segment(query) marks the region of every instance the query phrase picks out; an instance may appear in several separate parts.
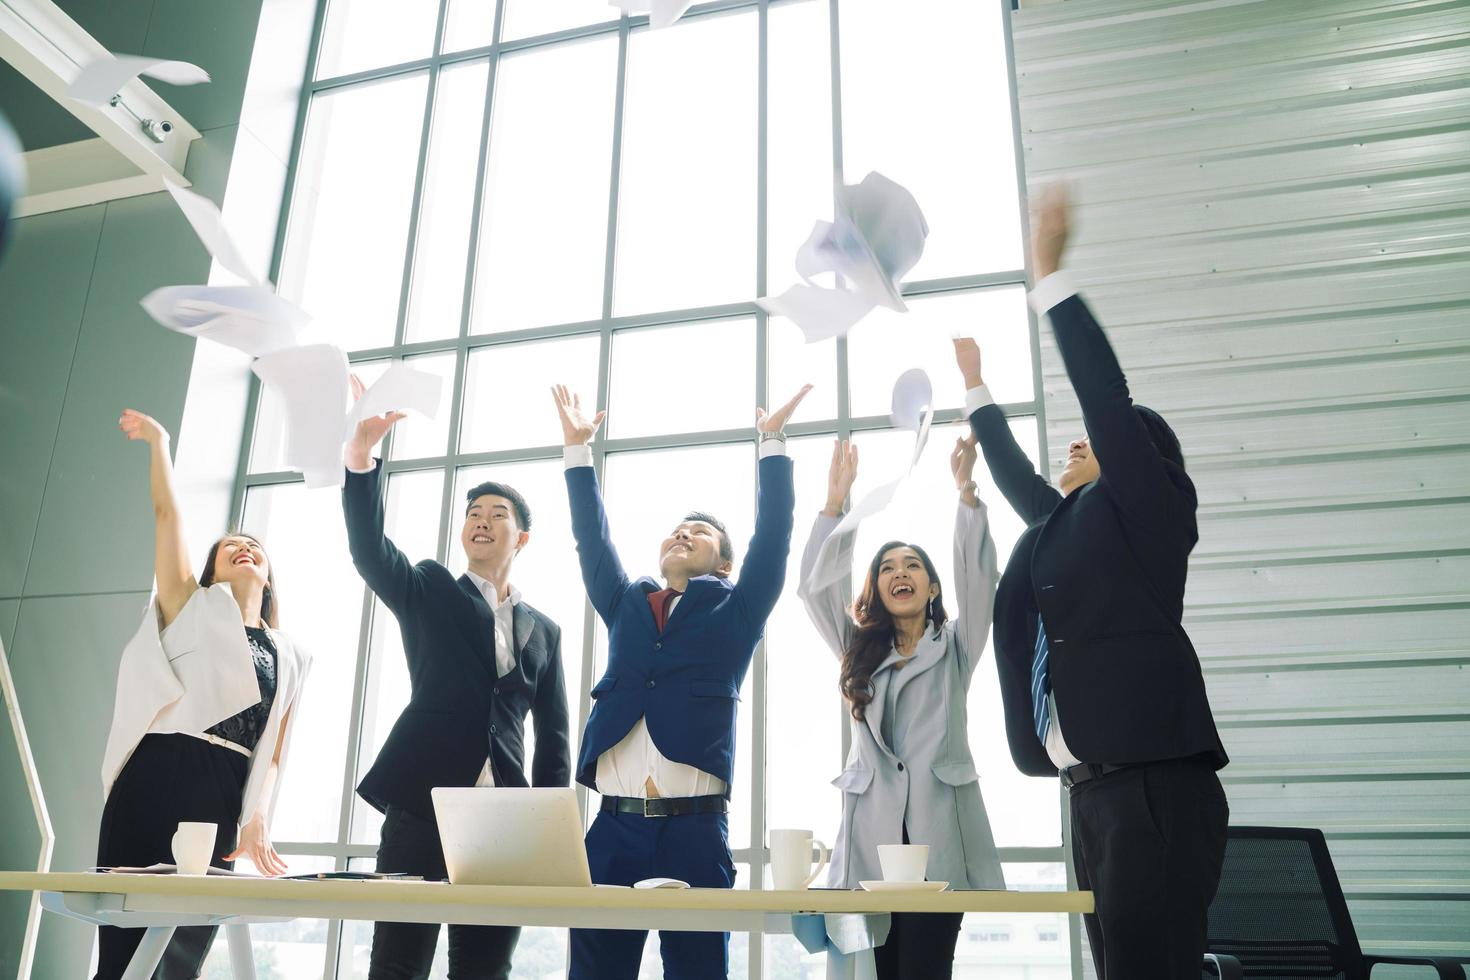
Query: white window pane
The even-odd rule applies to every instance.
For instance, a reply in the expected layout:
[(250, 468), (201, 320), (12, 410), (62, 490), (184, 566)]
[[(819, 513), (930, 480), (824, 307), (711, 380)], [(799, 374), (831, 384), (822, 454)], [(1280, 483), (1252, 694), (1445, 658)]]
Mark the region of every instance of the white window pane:
[(330, 490), (308, 490), (301, 484), (251, 488), (246, 497), (243, 528), (260, 537), (271, 560), (280, 597), (282, 628), (313, 657), (299, 714), (293, 721), (298, 737), (294, 738), (278, 791), (279, 799), (271, 829), (274, 840), (333, 841), (339, 836), (338, 817), (344, 788), (347, 734), (349, 728), (363, 590), (348, 554), (340, 494)]
[[(827, 472), (831, 457), (832, 437), (793, 439), (787, 444), (797, 472), (795, 520), (785, 588), (767, 627), (767, 723), (766, 808), (768, 828), (805, 828), (830, 847), (834, 842), (841, 815), (841, 793), (829, 783), (842, 769), (841, 732), (848, 714), (838, 688), (839, 657), (819, 637), (797, 595), (801, 558), (815, 516), (825, 504)], [(815, 885), (825, 885), (828, 871), (824, 870)]]
[(698, 18), (659, 31), (639, 30), (630, 35), (620, 182), (615, 308), (619, 315), (688, 308), (749, 300), (754, 296), (757, 84), (757, 17), (753, 10)]
[(773, 408), (782, 404), (805, 384), (814, 384), (814, 388), (803, 400), (792, 418), (793, 422), (808, 422), (837, 418), (837, 362), (835, 341), (829, 340), (811, 344), (805, 343), (800, 330), (787, 319), (774, 317), (768, 320), (767, 342), (769, 354), (768, 387), (770, 405), (764, 407)]
[(329, 0), (317, 69), (317, 78), (328, 78), (402, 63), (428, 57), (432, 52), (438, 9), (438, 0)]
[[(325, 919), (303, 919), (282, 922), (252, 924), (250, 928), (254, 963), (259, 980), (321, 980), (326, 962), (326, 946), (330, 932), (337, 924)], [(201, 970), (201, 980), (237, 980), (230, 966), (229, 942), (222, 931), (217, 935)], [(335, 871), (334, 859), (329, 856), (282, 855), (292, 874)], [(235, 868), (255, 871), (247, 860), (241, 860)]]
[[(554, 459), (462, 469), (457, 474), (448, 564), (454, 575), (462, 575), (468, 565), (458, 538), (469, 490), (487, 480), (507, 484), (523, 496), (531, 513), (530, 540), (514, 560), (513, 583), (526, 601), (562, 628), (561, 651), (570, 726), (574, 730), (579, 719), (578, 707), (581, 689), (582, 641), (586, 604), (571, 526), (562, 459)], [(526, 775), (530, 778), (536, 735), (532, 718), (528, 716), (525, 741)], [(571, 730), (572, 764), (575, 768), (579, 732)]]
[(454, 52), (488, 46), (493, 43), (496, 0), (450, 0), (443, 44), (444, 52)]
[(620, 11), (604, 0), (507, 0), (503, 36), (507, 40), (537, 36), (571, 28), (619, 20)]
[(918, 280), (1022, 268), (1022, 259), (1014, 141), (1000, 5), (956, 0), (907, 0), (899, 17), (891, 0), (843, 0), (840, 20), (845, 181), (855, 183), (874, 169), (908, 188), (915, 196), (931, 227), (923, 258), (906, 278)]
[(313, 341), (336, 343), (349, 350), (385, 346), (393, 341), (402, 282), (404, 257), (416, 170), (427, 76), (419, 74), (324, 93), (313, 98), (298, 167), (280, 278), (280, 293), (302, 305), (315, 319), (308, 333)]
[[(407, 704), (410, 687), (399, 622), (381, 601), (375, 599), (369, 655), (369, 670), (360, 737), (358, 771), (359, 776), (370, 768), (403, 707)], [(389, 478), (385, 500), (385, 533), (413, 563), (436, 556), (444, 474), (441, 470), (393, 474)], [(382, 817), (374, 808), (354, 796), (352, 841), (376, 844)]]
[(755, 420), (755, 353), (753, 320), (741, 319), (692, 325), (619, 331), (613, 338), (608, 424), (612, 436), (622, 437), (753, 427)]
[(964, 408), (964, 381), (954, 363), (952, 336), (973, 336), (981, 347), (985, 381), (997, 402), (1032, 402), (1034, 386), (1024, 288), (1004, 287), (973, 292), (908, 299), (909, 313), (901, 314), (881, 308), (874, 310), (849, 334), (851, 412), (856, 418), (890, 413), (892, 386), (898, 375), (916, 366), (926, 369), (933, 385), (936, 409)]
[(539, 325), (598, 319), (602, 313), (607, 243), (607, 222), (617, 58), (616, 36), (543, 48), (505, 57), (497, 71), (475, 287), (473, 333), (505, 331)]
[(530, 343), (492, 346), (469, 353), (461, 431), (461, 451), (478, 452), (537, 446), (561, 446), (563, 439), (559, 418), (549, 391), (554, 384), (563, 384), (580, 396), (587, 413), (594, 415), (600, 340), (597, 334)]
[[(1068, 921), (1066, 914), (966, 913), (956, 947), (955, 974), (957, 978), (1002, 975), (1020, 961), (1026, 964), (1026, 976), (1038, 980), (1068, 980), (1072, 977)], [(1017, 890), (1066, 890), (1065, 866), (1061, 863), (1003, 864), (1007, 887)]]
[[(736, 583), (754, 530), (755, 456), (753, 446), (743, 444), (641, 453), (609, 454), (606, 464), (606, 505), (611, 535), (627, 575), (635, 579), (643, 575), (659, 577), (658, 556), (661, 542), (689, 511), (699, 510), (712, 514), (725, 524), (733, 546)], [(737, 711), (737, 741), (729, 820), (731, 847), (740, 848), (750, 844), (752, 683), (747, 673)], [(605, 651), (594, 675), (598, 677), (605, 668)]]
[(439, 376), (443, 383), (438, 414), (433, 420), (414, 412), (394, 426), (391, 458), (401, 460), (443, 455), (448, 451), (447, 442), (448, 438), (456, 359), (453, 351), (406, 358), (404, 362), (418, 370)]
[(769, 104), (768, 109), (767, 236), (767, 293), (774, 296), (798, 280), (793, 262), (798, 248), (806, 241), (816, 220), (831, 220), (833, 196), (832, 106), (830, 64), (830, 31), (828, 4), (822, 0), (774, 6), (769, 10), (768, 51)]
[(476, 181), (488, 69), (486, 60), (448, 67), (439, 76), (429, 151), (424, 178), (406, 329), (406, 342), (458, 336), (461, 320), (471, 213)]
[[(998, 846), (1057, 846), (1060, 842), (1060, 810), (1055, 782), (1024, 777), (1015, 768), (1007, 751), (1002, 708), (993, 661), (994, 649), (988, 644), (972, 683), (968, 702), (970, 746), (980, 774), (981, 791)], [(963, 615), (953, 601), (952, 544), (956, 494), (947, 458), (956, 438), (968, 433), (968, 423), (935, 429), (920, 461), (890, 506), (861, 526), (855, 552), (856, 588), (878, 546), (891, 539), (917, 543), (927, 551), (939, 572), (950, 616)], [(907, 461), (913, 445), (912, 433), (889, 431), (859, 434), (862, 467), (852, 495), (857, 500), (872, 487), (891, 478)], [(1002, 567), (1025, 527), (995, 487), (981, 457), (974, 470)], [(1013, 419), (1012, 431), (1034, 462), (1038, 457), (1035, 418)]]

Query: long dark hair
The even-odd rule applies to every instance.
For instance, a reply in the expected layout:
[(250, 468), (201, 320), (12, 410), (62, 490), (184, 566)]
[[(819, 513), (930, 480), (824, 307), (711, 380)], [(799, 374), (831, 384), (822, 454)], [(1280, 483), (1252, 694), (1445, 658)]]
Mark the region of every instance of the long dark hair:
[[(264, 545), (256, 536), (247, 533), (236, 531), (223, 536), (213, 543), (207, 553), (203, 569), (198, 580), (201, 588), (209, 588), (215, 581), (215, 569), (217, 553), (223, 542), (229, 538), (242, 537), (254, 542), (264, 550)], [(260, 615), (262, 620), (272, 628), (279, 629), (279, 619), (277, 595), (274, 579), (274, 566), (271, 562), (268, 567), (267, 583), (263, 593)]]
[(873, 700), (872, 674), (887, 656), (895, 642), (894, 621), (877, 590), (879, 568), (885, 555), (895, 548), (910, 548), (918, 555), (931, 582), (939, 591), (929, 603), (929, 619), (938, 638), (947, 618), (942, 599), (942, 588), (935, 566), (924, 549), (917, 545), (901, 541), (890, 541), (880, 547), (870, 563), (861, 593), (853, 603), (852, 614), (858, 628), (842, 657), (839, 682), (840, 690), (849, 703), (852, 717), (860, 721), (864, 719), (867, 705)]

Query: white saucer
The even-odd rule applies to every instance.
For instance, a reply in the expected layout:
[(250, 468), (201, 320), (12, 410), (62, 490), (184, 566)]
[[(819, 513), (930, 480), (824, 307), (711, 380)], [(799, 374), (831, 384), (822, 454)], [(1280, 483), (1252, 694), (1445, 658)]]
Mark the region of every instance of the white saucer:
[(946, 881), (923, 881), (909, 882), (878, 880), (864, 880), (859, 882), (863, 889), (869, 891), (914, 891), (935, 892), (947, 890), (950, 884)]

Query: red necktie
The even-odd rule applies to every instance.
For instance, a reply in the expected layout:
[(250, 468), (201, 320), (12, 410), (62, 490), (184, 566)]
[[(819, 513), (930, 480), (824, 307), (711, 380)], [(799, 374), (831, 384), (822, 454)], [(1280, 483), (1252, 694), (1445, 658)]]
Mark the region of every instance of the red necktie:
[(657, 631), (662, 632), (668, 617), (673, 600), (682, 593), (670, 588), (666, 588), (647, 594)]

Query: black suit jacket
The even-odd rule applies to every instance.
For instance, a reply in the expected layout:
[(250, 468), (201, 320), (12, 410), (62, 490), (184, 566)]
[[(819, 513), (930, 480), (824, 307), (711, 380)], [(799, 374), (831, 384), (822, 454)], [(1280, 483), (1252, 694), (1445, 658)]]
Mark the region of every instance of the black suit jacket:
[(1048, 635), (1050, 680), (1066, 745), (1081, 761), (1120, 764), (1211, 754), (1218, 769), (1229, 762), (1213, 721), (1197, 655), (1181, 624), (1188, 556), (1197, 540), (1195, 489), (1183, 469), (1162, 459), (1132, 405), (1124, 375), (1103, 332), (1079, 296), (1071, 296), (1048, 314), (1070, 379), (1081, 403), (1086, 429), (1101, 470), (1101, 478), (1063, 497), (1040, 477), (1014, 439), (998, 406), (980, 407), (969, 419), (996, 484), (1027, 525), (997, 586), (994, 637), (1008, 740), (1015, 765), (1027, 775), (1054, 775), (1056, 770), (1035, 731), (1030, 685), (1039, 613)]
[(568, 715), (558, 625), (523, 601), (514, 606), (515, 669), (498, 678), (494, 654), (494, 623), (492, 609), (466, 575), (456, 579), (444, 565), (429, 559), (413, 565), (384, 534), (379, 464), (369, 474), (347, 473), (342, 497), (352, 559), (362, 578), (399, 620), (412, 694), (373, 764), (356, 789), (361, 797), (380, 811), (392, 804), (433, 820), (432, 786), (474, 786), (488, 754), (496, 786), (524, 786), (524, 722), (528, 711), (533, 717), (536, 738), (530, 783), (536, 786), (568, 786), (570, 777)]

